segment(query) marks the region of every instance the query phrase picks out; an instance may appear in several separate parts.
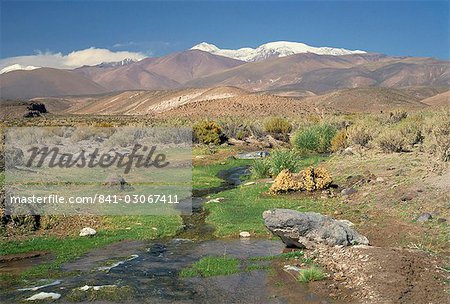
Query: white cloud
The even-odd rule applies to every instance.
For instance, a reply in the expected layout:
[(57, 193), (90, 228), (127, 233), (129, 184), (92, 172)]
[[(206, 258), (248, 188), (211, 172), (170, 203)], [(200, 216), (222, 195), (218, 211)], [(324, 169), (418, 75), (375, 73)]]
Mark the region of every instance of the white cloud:
[(72, 52), (66, 55), (59, 53), (39, 52), (35, 55), (12, 57), (0, 59), (0, 70), (2, 70), (13, 65), (23, 66), (60, 68), (61, 69), (71, 69), (86, 65), (95, 65), (104, 62), (116, 62), (128, 58), (135, 60), (140, 60), (146, 58), (144, 54), (135, 52), (121, 51), (116, 52), (105, 49), (91, 47), (87, 49)]

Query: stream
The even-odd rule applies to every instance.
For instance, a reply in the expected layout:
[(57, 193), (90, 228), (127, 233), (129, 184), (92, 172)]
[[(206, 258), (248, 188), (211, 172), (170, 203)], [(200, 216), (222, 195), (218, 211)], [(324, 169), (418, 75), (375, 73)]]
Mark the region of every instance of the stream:
[[(61, 303), (69, 302), (68, 294), (73, 290), (78, 290), (85, 285), (92, 286), (110, 285), (131, 287), (132, 295), (125, 303), (298, 303), (332, 303), (329, 299), (325, 299), (309, 292), (307, 288), (294, 280), (284, 271), (269, 271), (265, 268), (248, 271), (244, 269), (250, 258), (281, 254), (286, 247), (280, 240), (254, 239), (215, 239), (213, 235), (214, 229), (204, 222), (207, 214), (202, 205), (206, 200), (205, 196), (236, 187), (241, 183), (240, 177), (248, 173), (248, 166), (243, 166), (221, 171), (218, 176), (223, 179), (223, 183), (217, 187), (193, 190), (193, 215), (183, 216), (184, 228), (175, 238), (165, 240), (143, 241), (124, 241), (93, 250), (75, 261), (63, 264), (63, 271), (69, 273), (66, 277), (48, 281), (38, 284), (22, 287), (45, 286), (37, 290), (1, 290), (0, 295), (1, 303), (17, 303), (39, 292), (52, 292), (61, 294), (61, 298), (54, 302)], [(181, 278), (179, 272), (203, 257), (212, 255), (235, 257), (241, 259), (241, 272), (224, 276)], [(108, 303), (109, 301), (92, 298), (74, 302)], [(270, 266), (271, 261), (263, 261), (261, 266)]]

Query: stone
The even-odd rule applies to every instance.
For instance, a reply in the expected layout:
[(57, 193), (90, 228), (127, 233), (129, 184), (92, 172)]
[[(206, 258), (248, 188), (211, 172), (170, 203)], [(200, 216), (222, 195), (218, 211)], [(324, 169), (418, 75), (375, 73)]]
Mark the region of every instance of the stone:
[(348, 223), (341, 220), (336, 220), (331, 217), (312, 212), (300, 212), (295, 210), (285, 209), (273, 209), (264, 212), (263, 215), (265, 225), (274, 235), (279, 236), (284, 243), (289, 247), (305, 248), (309, 249), (321, 244), (332, 246), (338, 245), (347, 246), (357, 244), (368, 245), (369, 241), (366, 237), (360, 234), (352, 228)]
[(354, 188), (345, 188), (347, 189), (343, 189), (341, 192), (342, 195), (344, 196), (348, 196), (353, 194), (357, 192), (358, 191)]
[(243, 232), (240, 232), (239, 236), (242, 238), (248, 238), (252, 235), (250, 233), (246, 231), (241, 231)]
[(94, 236), (96, 234), (96, 230), (92, 228), (88, 227), (86, 227), (82, 229), (81, 230), (79, 234), (79, 236), (83, 236), (81, 237), (88, 236)]
[(32, 301), (49, 299), (56, 300), (60, 298), (61, 296), (60, 294), (51, 292), (40, 292), (26, 299), (26, 301)]
[(385, 179), (381, 177), (377, 177), (376, 180), (376, 182), (384, 182), (385, 180)]
[(343, 150), (342, 155), (352, 155), (354, 154), (353, 149), (352, 147), (347, 147), (347, 148)]
[(432, 215), (429, 213), (426, 212), (421, 214), (417, 217), (416, 221), (419, 222), (424, 222), (428, 221), (432, 219)]
[(240, 153), (235, 156), (239, 159), (257, 159), (264, 158), (268, 156), (269, 156), (269, 152), (265, 151), (254, 151), (256, 152)]
[(40, 113), (46, 113), (48, 112), (44, 104), (40, 103), (32, 103), (26, 108), (31, 111), (36, 111)]

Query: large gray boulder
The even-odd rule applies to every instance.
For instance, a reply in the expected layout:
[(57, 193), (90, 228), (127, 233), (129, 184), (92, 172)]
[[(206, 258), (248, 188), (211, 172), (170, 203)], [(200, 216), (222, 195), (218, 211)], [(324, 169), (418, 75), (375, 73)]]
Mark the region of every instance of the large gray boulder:
[(265, 222), (265, 226), (275, 235), (279, 236), (284, 243), (289, 247), (308, 248), (312, 248), (319, 244), (323, 244), (331, 246), (340, 245), (347, 246), (357, 244), (369, 245), (368, 239), (350, 227), (350, 222), (337, 220), (327, 216), (312, 212), (300, 212), (288, 209), (273, 209), (264, 212), (263, 217)]

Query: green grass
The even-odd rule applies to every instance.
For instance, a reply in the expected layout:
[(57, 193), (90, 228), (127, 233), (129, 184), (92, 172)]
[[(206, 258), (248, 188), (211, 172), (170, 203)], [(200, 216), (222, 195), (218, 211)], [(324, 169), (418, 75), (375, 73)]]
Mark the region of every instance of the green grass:
[(214, 187), (221, 185), (223, 180), (216, 176), (220, 171), (229, 169), (234, 167), (241, 166), (250, 165), (252, 160), (238, 159), (228, 159), (223, 162), (209, 165), (201, 166), (195, 166), (192, 171), (193, 183), (193, 187), (194, 189)]
[(320, 268), (313, 266), (313, 267), (305, 269), (300, 270), (297, 280), (302, 283), (307, 283), (313, 281), (319, 281), (325, 279), (326, 275), (325, 274)]
[(183, 269), (180, 274), (181, 277), (188, 277), (201, 276), (206, 277), (224, 275), (229, 275), (240, 271), (239, 266), (240, 262), (239, 259), (225, 256), (207, 256), (194, 263), (191, 267)]
[(339, 205), (338, 200), (322, 200), (309, 197), (303, 197), (288, 195), (271, 195), (267, 194), (269, 187), (267, 184), (257, 184), (249, 186), (244, 186), (234, 189), (222, 192), (216, 195), (224, 198), (221, 203), (210, 203), (205, 206), (209, 212), (206, 222), (215, 227), (215, 235), (220, 237), (233, 236), (238, 235), (240, 231), (248, 231), (255, 235), (262, 236), (270, 235), (263, 222), (262, 213), (267, 210), (275, 208), (284, 208), (297, 210), (302, 212), (309, 211), (319, 212), (327, 214), (331, 214), (336, 209), (345, 207)]
[(276, 177), (282, 170), (287, 169), (292, 172), (297, 172), (304, 168), (308, 166), (312, 166), (316, 165), (322, 161), (326, 159), (326, 157), (319, 155), (307, 155), (300, 153), (296, 151), (284, 149), (285, 150), (275, 150), (271, 152), (270, 156), (264, 159), (258, 160), (253, 161), (251, 169), (252, 177), (257, 179), (260, 178), (271, 177)]
[(255, 257), (251, 257), (250, 260), (255, 261), (268, 261), (278, 259), (286, 259), (286, 260), (302, 258), (304, 254), (303, 251), (295, 250), (297, 251), (293, 251), (285, 253), (284, 253), (277, 255), (263, 256)]

